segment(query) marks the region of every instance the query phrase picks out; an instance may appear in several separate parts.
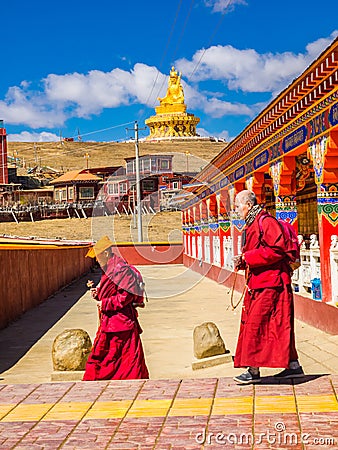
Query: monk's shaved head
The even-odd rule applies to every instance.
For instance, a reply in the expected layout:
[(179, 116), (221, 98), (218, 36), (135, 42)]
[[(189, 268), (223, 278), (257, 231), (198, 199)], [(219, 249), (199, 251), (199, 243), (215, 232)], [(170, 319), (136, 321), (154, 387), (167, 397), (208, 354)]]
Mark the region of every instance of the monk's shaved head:
[(253, 206), (257, 204), (257, 201), (256, 196), (253, 191), (247, 190), (243, 190), (237, 194), (236, 199), (242, 204), (249, 203)]

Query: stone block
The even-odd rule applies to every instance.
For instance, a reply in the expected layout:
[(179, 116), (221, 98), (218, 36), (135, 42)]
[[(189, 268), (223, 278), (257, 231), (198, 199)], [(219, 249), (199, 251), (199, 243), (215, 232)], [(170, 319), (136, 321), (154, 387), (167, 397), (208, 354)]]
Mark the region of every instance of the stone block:
[(193, 360), (192, 364), (192, 368), (193, 370), (197, 370), (215, 366), (228, 363), (232, 363), (232, 356), (228, 350), (226, 354), (225, 354), (213, 356), (201, 359), (197, 359)]
[(223, 340), (216, 325), (212, 322), (205, 322), (200, 325), (195, 327), (193, 334), (194, 348), (194, 354), (197, 359), (200, 359), (217, 355), (226, 354), (226, 348)]
[(82, 381), (83, 376), (85, 371), (81, 370), (77, 370), (79, 371), (56, 371), (52, 372), (51, 376), (51, 380), (52, 382), (75, 381)]
[(87, 332), (81, 329), (66, 329), (55, 338), (52, 347), (52, 353), (53, 369), (56, 371), (75, 371), (84, 370), (86, 362), (92, 347), (92, 342)]

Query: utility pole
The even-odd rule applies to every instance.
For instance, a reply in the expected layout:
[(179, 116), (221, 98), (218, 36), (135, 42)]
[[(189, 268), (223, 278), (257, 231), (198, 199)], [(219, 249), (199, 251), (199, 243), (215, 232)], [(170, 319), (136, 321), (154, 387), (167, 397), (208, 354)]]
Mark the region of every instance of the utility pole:
[(36, 164), (38, 160), (37, 157), (37, 147), (35, 143), (34, 144), (34, 159)]
[(189, 171), (189, 158), (188, 160), (190, 153), (188, 150), (185, 152), (186, 156), (186, 170), (188, 174)]
[(84, 156), (84, 157), (86, 160), (86, 167), (88, 170), (89, 166), (89, 160), (90, 156), (88, 152), (86, 152)]
[(135, 133), (135, 156), (136, 178), (136, 189), (137, 211), (137, 219), (138, 231), (138, 242), (143, 242), (142, 218), (141, 192), (140, 179), (139, 153), (138, 138), (138, 123), (139, 122), (135, 121), (134, 129)]
[[(141, 192), (140, 172), (139, 155), (139, 138), (138, 134), (139, 130), (138, 123), (136, 120), (133, 129), (135, 133), (135, 157), (136, 187), (136, 194), (137, 218), (138, 238), (138, 242), (143, 242), (142, 218)], [(135, 202), (134, 202), (134, 220), (135, 218)], [(133, 192), (133, 199), (135, 200), (135, 195)]]

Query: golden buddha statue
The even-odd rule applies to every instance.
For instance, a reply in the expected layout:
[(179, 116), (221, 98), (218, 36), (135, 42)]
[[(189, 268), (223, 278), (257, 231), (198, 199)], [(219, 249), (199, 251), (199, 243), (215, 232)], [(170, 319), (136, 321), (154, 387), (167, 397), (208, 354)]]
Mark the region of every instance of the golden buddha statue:
[(181, 84), (181, 73), (179, 74), (176, 72), (174, 66), (172, 66), (169, 78), (167, 91), (166, 96), (162, 98), (158, 98), (162, 107), (169, 104), (184, 104), (184, 95), (183, 88)]
[(170, 139), (175, 138), (182, 139), (191, 138), (196, 136), (196, 125), (199, 123), (200, 119), (192, 114), (186, 112), (186, 106), (184, 102), (184, 94), (181, 82), (181, 72), (179, 75), (174, 67), (171, 68), (166, 95), (162, 98), (158, 98), (160, 105), (155, 107), (156, 115), (152, 116), (144, 121), (150, 130), (150, 134), (146, 139)]

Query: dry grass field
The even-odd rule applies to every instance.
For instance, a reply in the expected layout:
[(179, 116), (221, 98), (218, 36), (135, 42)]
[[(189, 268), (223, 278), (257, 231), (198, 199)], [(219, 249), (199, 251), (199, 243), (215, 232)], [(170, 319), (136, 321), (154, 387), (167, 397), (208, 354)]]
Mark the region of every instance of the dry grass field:
[[(58, 142), (33, 143), (29, 142), (8, 142), (8, 156), (17, 158), (18, 174), (25, 175), (30, 167), (49, 167), (61, 172), (78, 169), (86, 168), (87, 160), (85, 156), (87, 152), (89, 156), (88, 161), (89, 167), (120, 166), (125, 166), (125, 158), (135, 156), (135, 146), (133, 142), (122, 143), (106, 142)], [(51, 238), (59, 237), (67, 239), (86, 240), (96, 239), (100, 233), (106, 234), (108, 229), (111, 236), (117, 241), (136, 241), (137, 231), (133, 226), (131, 217), (114, 217), (95, 219), (60, 219), (32, 222), (21, 222), (17, 224), (13, 221), (0, 223), (0, 235), (31, 236)], [(179, 141), (139, 142), (139, 156), (150, 154), (174, 154), (173, 171), (199, 171), (205, 164), (209, 162), (227, 145), (223, 142), (199, 141)], [(162, 212), (152, 216), (144, 217), (144, 241), (182, 240), (181, 225), (181, 212)]]
[[(105, 142), (63, 142), (62, 144), (55, 142), (38, 143), (8, 142), (8, 155), (12, 157), (16, 155), (20, 167), (24, 161), (26, 168), (38, 166), (49, 167), (61, 172), (65, 172), (71, 170), (86, 168), (87, 160), (85, 154), (89, 155), (88, 161), (89, 167), (120, 166), (124, 166), (125, 162), (124, 158), (135, 156), (135, 144), (132, 142), (123, 143)], [(149, 154), (162, 153), (179, 153), (183, 155), (189, 152), (188, 158), (192, 164), (195, 158), (208, 162), (220, 152), (226, 145), (224, 142), (198, 141), (187, 142), (183, 141), (169, 142), (162, 141), (158, 142), (139, 142), (139, 149), (140, 156)], [(196, 164), (198, 169), (201, 164)], [(189, 170), (193, 169), (192, 165)]]
[[(108, 217), (99, 217), (84, 219), (73, 218), (71, 219), (57, 219), (33, 222), (4, 222), (0, 223), (0, 235), (8, 235), (24, 237), (31, 236), (47, 238), (60, 238), (76, 240), (97, 240), (101, 235), (108, 234), (118, 242), (133, 242), (137, 241), (137, 229), (134, 228), (134, 224), (131, 216), (112, 216)], [(182, 239), (181, 224), (181, 212), (161, 212), (154, 215), (143, 217), (143, 233), (144, 241), (154, 242), (163, 241), (179, 241)]]

